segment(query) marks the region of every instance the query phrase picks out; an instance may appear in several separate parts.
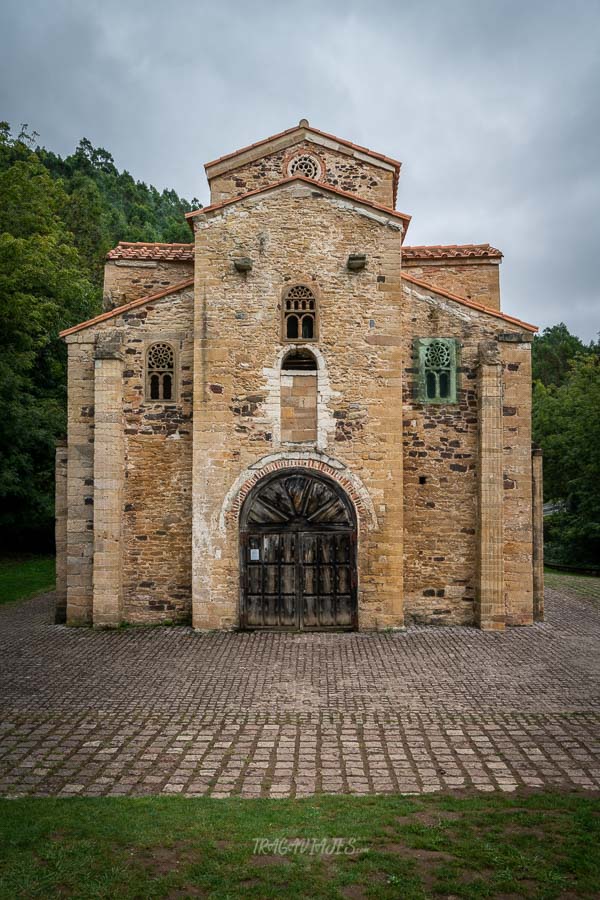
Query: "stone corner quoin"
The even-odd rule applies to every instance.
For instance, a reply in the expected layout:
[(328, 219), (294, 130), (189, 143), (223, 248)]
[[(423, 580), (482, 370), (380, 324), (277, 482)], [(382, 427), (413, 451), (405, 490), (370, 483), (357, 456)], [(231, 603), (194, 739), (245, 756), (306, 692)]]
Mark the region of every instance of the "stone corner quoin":
[(488, 244), (412, 247), (405, 240), (410, 217), (394, 210), (400, 162), (313, 128), (303, 119), (300, 125), (207, 164), (211, 205), (189, 214), (190, 244), (121, 243), (107, 255), (103, 314), (62, 333), (68, 347), (68, 436), (57, 449), (57, 618), (72, 624), (189, 622), (197, 629), (382, 630), (416, 623), (474, 625), (491, 631), (543, 618), (543, 571), (541, 525), (541, 455), (531, 447), (531, 342), (535, 327), (501, 312), (499, 270), (502, 254)]

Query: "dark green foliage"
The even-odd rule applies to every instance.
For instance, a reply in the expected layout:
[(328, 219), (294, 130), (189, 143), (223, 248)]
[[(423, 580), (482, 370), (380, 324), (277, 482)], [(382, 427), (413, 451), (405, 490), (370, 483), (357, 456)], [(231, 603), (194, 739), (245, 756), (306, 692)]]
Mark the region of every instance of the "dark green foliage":
[(579, 354), (589, 350), (577, 336), (571, 334), (564, 322), (553, 326), (545, 328), (541, 334), (534, 336), (532, 358), (532, 375), (534, 383), (538, 381), (547, 386), (551, 385), (560, 386), (567, 376), (571, 361)]
[(64, 436), (66, 428), (66, 348), (58, 336), (59, 331), (100, 312), (104, 256), (119, 240), (191, 241), (191, 235), (183, 216), (193, 206), (170, 191), (159, 192), (118, 171), (109, 153), (83, 139), (74, 154), (64, 159), (40, 147), (34, 148), (36, 136), (27, 134), (25, 126), (15, 138), (6, 123), (0, 123), (0, 394), (2, 405), (0, 420), (0, 547), (22, 546), (25, 541), (41, 549), (52, 546), (53, 510), (54, 449), (56, 440)]
[(561, 505), (562, 510), (545, 519), (546, 554), (549, 561), (578, 565), (597, 564), (600, 556), (600, 346), (593, 342), (587, 347), (561, 324), (545, 331), (534, 343), (534, 370), (537, 374), (533, 392), (533, 439), (542, 447), (544, 454), (544, 499)]

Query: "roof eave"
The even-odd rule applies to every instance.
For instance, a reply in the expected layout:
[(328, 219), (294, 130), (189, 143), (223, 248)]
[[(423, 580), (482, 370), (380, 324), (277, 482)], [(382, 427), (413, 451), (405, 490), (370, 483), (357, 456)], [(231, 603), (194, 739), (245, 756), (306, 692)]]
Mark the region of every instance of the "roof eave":
[(427, 282), (410, 276), (403, 272), (401, 276), (403, 280), (434, 293), (459, 303), (475, 310), (503, 320), (515, 325), (528, 331), (535, 333), (539, 331), (538, 326), (525, 322), (500, 311), (455, 294), (439, 287), (434, 286)]
[(399, 219), (404, 223), (403, 234), (403, 240), (411, 219), (410, 215), (399, 212), (394, 209), (370, 202), (370, 201), (355, 194), (347, 192), (328, 184), (310, 179), (302, 175), (293, 175), (236, 197), (230, 198), (185, 214), (185, 218), (191, 223), (192, 219), (200, 215), (215, 212), (254, 196), (297, 182), (305, 183), (322, 191), (338, 196), (386, 215), (390, 217)]
[(190, 287), (194, 286), (194, 277), (184, 280), (168, 287), (159, 292), (139, 298), (121, 306), (100, 314), (97, 316), (64, 330), (59, 333), (59, 337), (65, 338), (72, 334), (101, 323), (150, 302), (156, 301)]

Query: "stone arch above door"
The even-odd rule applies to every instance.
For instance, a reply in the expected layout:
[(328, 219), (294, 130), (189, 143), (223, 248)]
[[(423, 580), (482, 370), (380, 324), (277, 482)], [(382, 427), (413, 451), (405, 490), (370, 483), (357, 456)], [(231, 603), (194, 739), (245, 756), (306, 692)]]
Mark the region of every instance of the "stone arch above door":
[(378, 527), (378, 519), (370, 496), (359, 477), (334, 458), (321, 454), (306, 452), (288, 452), (264, 457), (241, 473), (226, 495), (219, 519), (219, 530), (224, 534), (228, 526), (237, 525), (241, 509), (245, 499), (256, 484), (270, 473), (299, 466), (319, 472), (336, 482), (345, 492), (354, 506), (359, 534), (366, 533)]

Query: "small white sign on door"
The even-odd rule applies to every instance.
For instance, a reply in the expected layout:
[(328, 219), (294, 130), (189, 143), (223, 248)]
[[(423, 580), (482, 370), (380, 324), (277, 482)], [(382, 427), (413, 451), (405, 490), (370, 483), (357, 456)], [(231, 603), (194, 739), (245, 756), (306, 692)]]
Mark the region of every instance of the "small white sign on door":
[(250, 560), (253, 561), (259, 561), (260, 559), (260, 550), (255, 548), (251, 548), (253, 549), (250, 549)]

